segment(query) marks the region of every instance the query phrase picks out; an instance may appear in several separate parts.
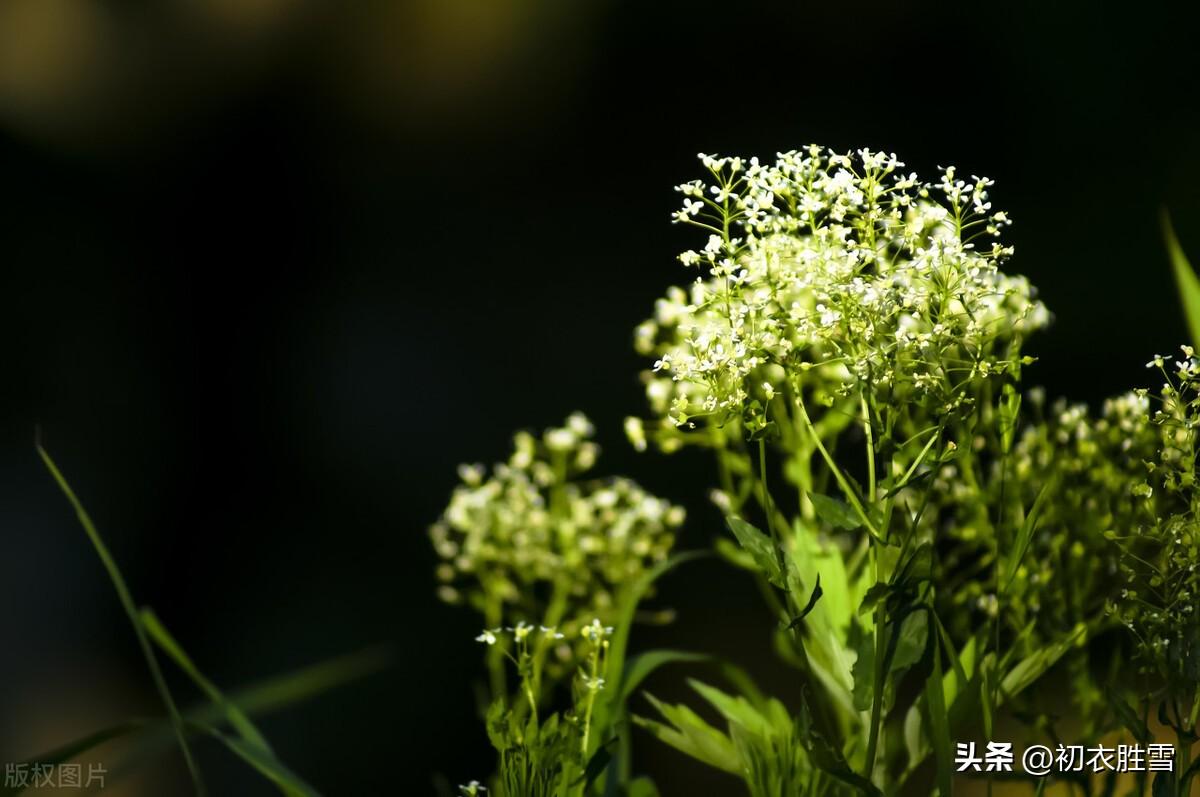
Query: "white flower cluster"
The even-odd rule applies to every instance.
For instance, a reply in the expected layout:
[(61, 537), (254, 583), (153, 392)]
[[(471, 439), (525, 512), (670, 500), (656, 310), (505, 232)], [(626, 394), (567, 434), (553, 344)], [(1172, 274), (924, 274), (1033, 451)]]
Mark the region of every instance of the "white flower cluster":
[(685, 514), (682, 508), (652, 495), (627, 478), (582, 481), (578, 478), (593, 466), (597, 453), (592, 426), (582, 414), (573, 414), (563, 427), (547, 429), (539, 439), (526, 432), (516, 434), (514, 452), (506, 463), (495, 464), (489, 475), (481, 465), (461, 467), (462, 484), (456, 489), (441, 519), (429, 531), (441, 563), (438, 568), (441, 598), (450, 602), (468, 601), (486, 614), (488, 607), (521, 606), (520, 615), (541, 617), (529, 603), (538, 596), (564, 604), (563, 625), (612, 606), (615, 592), (668, 555)]
[(796, 389), (800, 376), (825, 383), (831, 393), (849, 395), (865, 390), (886, 392), (892, 401), (924, 401), (932, 412), (954, 411), (970, 400), (964, 384), (1018, 368), (1020, 338), (1048, 323), (1049, 316), (1026, 279), (1001, 273), (998, 265), (1013, 252), (995, 239), (1009, 217), (991, 208), (988, 178), (959, 179), (953, 167), (945, 168), (938, 184), (923, 183), (892, 155), (861, 150), (852, 156), (815, 146), (779, 155), (774, 163), (700, 155), (712, 178), (677, 186), (686, 201), (674, 220), (702, 228), (710, 235), (704, 249), (684, 252), (679, 260), (702, 271), (689, 289), (673, 288), (656, 303), (655, 316), (638, 327), (634, 342), (640, 352), (657, 358), (646, 380), (652, 410), (675, 426), (693, 426), (696, 418), (743, 418), (752, 429), (775, 396)]

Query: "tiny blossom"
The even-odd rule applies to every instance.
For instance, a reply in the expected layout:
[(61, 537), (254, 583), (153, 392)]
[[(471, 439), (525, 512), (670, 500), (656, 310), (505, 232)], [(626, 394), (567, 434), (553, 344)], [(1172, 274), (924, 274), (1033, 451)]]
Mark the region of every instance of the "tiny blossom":
[(485, 629), (481, 634), (475, 637), (475, 641), (483, 643), (490, 646), (496, 644), (497, 640), (496, 634), (498, 633), (500, 629), (496, 629), (495, 631)]
[(604, 637), (611, 636), (614, 630), (612, 626), (603, 626), (598, 618), (594, 618), (590, 624), (586, 625), (580, 630), (583, 637), (594, 643), (601, 641)]
[[(895, 400), (921, 404), (933, 415), (969, 412), (973, 399), (963, 386), (973, 380), (1014, 375), (1025, 360), (1018, 355), (1020, 339), (1048, 324), (1049, 315), (1026, 278), (1004, 274), (999, 267), (1013, 250), (997, 242), (985, 251), (976, 249), (974, 238), (1012, 223), (1005, 212), (991, 210), (990, 178), (962, 178), (948, 166), (936, 183), (921, 183), (894, 155), (866, 150), (844, 155), (817, 146), (780, 154), (772, 165), (702, 154), (699, 159), (710, 172), (709, 193), (720, 208), (698, 208), (689, 198), (675, 220), (731, 232), (711, 235), (701, 251), (685, 251), (680, 261), (703, 272), (689, 290), (674, 287), (655, 306), (655, 317), (637, 327), (637, 350), (655, 358), (644, 379), (651, 407), (665, 428), (694, 429), (700, 421), (719, 426), (739, 418), (751, 432), (766, 425), (764, 400), (770, 403), (783, 385), (816, 366), (807, 383), (823, 383), (832, 395), (852, 395), (864, 390), (882, 390)], [(677, 188), (687, 196), (700, 196), (705, 184), (693, 181)]]
[(478, 797), (489, 790), (480, 784), (478, 780), (472, 780), (467, 784), (459, 786), (460, 797)]

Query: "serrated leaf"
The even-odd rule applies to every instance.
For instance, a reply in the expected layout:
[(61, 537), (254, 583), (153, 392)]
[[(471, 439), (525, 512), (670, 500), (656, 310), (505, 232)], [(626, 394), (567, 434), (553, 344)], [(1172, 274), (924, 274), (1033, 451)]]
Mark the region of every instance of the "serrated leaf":
[(755, 735), (764, 736), (770, 732), (770, 723), (756, 708), (743, 698), (733, 696), (713, 687), (693, 679), (688, 679), (689, 685), (717, 710), (729, 723), (739, 725)]
[(703, 763), (733, 774), (741, 774), (740, 759), (732, 742), (726, 735), (714, 728), (685, 706), (667, 704), (646, 693), (647, 698), (670, 725), (636, 715), (632, 717), (634, 723), (646, 730), (666, 744)]
[(727, 524), (741, 547), (752, 556), (756, 565), (771, 584), (780, 588), (786, 588), (785, 576), (781, 567), (781, 558), (776, 544), (772, 539), (739, 517), (731, 516), (726, 518)]
[(874, 687), (874, 662), (875, 644), (874, 635), (863, 628), (857, 621), (852, 621), (849, 643), (858, 653), (852, 669), (854, 708), (859, 711), (867, 711), (871, 709)]

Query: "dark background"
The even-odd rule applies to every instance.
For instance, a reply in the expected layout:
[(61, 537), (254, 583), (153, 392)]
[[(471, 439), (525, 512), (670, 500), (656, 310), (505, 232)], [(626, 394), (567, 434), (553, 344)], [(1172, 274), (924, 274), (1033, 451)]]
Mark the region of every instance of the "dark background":
[[(1028, 381), (1089, 402), (1149, 382), (1142, 363), (1186, 338), (1157, 226), (1159, 205), (1170, 205), (1185, 245), (1200, 259), (1196, 18), (1159, 3), (763, 3), (436, 0), (323, 4), (301, 0), (231, 0), (163, 5), (135, 0), (0, 0), (0, 333), (4, 387), (0, 397), (0, 761), (14, 761), (131, 714), (158, 710), (136, 643), (96, 557), (33, 452), (35, 426), (94, 515), (141, 601), (152, 604), (211, 678), (228, 687), (378, 642), (394, 643), (397, 661), (384, 673), (263, 721), (282, 757), (323, 792), (342, 795), (434, 793), (434, 772), (457, 784), (490, 771), (490, 749), (474, 715), (470, 683), (481, 670), (475, 615), (436, 603), (426, 528), (445, 505), (457, 462), (505, 458), (512, 429), (550, 425), (579, 407), (599, 424), (603, 472), (625, 472), (693, 510), (683, 547), (706, 547), (721, 525), (703, 499), (712, 476), (704, 457), (633, 455), (619, 432), (623, 415), (644, 413), (630, 333), (666, 286), (692, 278), (672, 257), (698, 239), (669, 223), (674, 184), (700, 175), (696, 151), (765, 156), (809, 143), (891, 150), (927, 178), (943, 163), (995, 178), (994, 203), (1012, 214), (1013, 270), (1029, 275), (1058, 320), (1031, 348), (1041, 359)], [(680, 609), (681, 622), (634, 638), (731, 654), (784, 696), (796, 688), (770, 652), (769, 623), (748, 580), (706, 562), (667, 581), (659, 601)], [(639, 766), (656, 774), (664, 795), (736, 793), (736, 786), (641, 737)], [(201, 748), (214, 794), (271, 793), (219, 750)], [(127, 794), (185, 793), (176, 755)], [(655, 692), (681, 697), (678, 670), (652, 681)]]

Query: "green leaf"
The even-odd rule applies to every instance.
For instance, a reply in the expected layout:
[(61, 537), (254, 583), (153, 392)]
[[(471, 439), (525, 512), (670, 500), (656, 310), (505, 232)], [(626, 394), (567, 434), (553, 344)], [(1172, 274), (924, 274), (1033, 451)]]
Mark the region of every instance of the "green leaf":
[(806, 695), (802, 694), (800, 714), (797, 718), (796, 727), (801, 736), (805, 749), (813, 763), (823, 771), (851, 786), (861, 793), (870, 797), (882, 797), (880, 790), (866, 778), (852, 770), (846, 761), (842, 752), (833, 745), (814, 726)]
[(862, 615), (870, 614), (879, 603), (888, 597), (892, 589), (892, 585), (886, 582), (877, 582), (870, 587), (864, 596), (860, 604), (859, 614)]
[(1087, 627), (1080, 623), (1066, 639), (1044, 646), (1017, 663), (1002, 679), (1000, 686), (1003, 697), (1008, 698), (1015, 696), (1037, 680), (1082, 638), (1086, 637)]
[(854, 530), (862, 525), (862, 520), (853, 509), (840, 499), (809, 491), (806, 495), (812, 504), (817, 516), (834, 527), (846, 530)]
[(926, 681), (924, 694), (926, 699), (927, 715), (933, 749), (935, 754), (939, 792), (944, 797), (950, 797), (952, 790), (952, 777), (953, 765), (947, 707), (944, 689), (940, 650), (936, 634), (933, 640), (933, 669)]
[(1009, 453), (1019, 421), (1019, 414), (1021, 403), (1021, 395), (1012, 384), (1005, 384), (1003, 388), (1003, 398), (998, 407), (998, 423), (1001, 436), (1001, 449), (1004, 454)]
[(1143, 744), (1148, 744), (1151, 739), (1150, 732), (1142, 719), (1124, 699), (1115, 690), (1108, 690), (1107, 694), (1108, 700), (1116, 716), (1137, 741)]
[[(708, 551), (692, 551), (678, 553), (659, 563), (643, 574), (621, 598), (614, 624), (615, 632), (611, 639), (608, 657), (608, 677), (612, 683), (622, 683), (626, 652), (635, 614), (639, 604), (657, 580), (682, 564), (711, 556)], [(596, 727), (603, 728), (609, 717), (605, 716), (609, 704), (602, 700), (597, 707)]]
[(816, 606), (823, 593), (821, 585), (820, 575), (818, 572), (814, 588), (806, 605), (796, 617), (792, 618), (787, 627), (790, 630), (795, 628), (801, 624), (805, 618)]
[(716, 709), (729, 723), (738, 725), (757, 736), (767, 736), (770, 732), (770, 722), (748, 701), (743, 698), (733, 696), (693, 679), (688, 679), (688, 684)]
[[(143, 730), (149, 722), (145, 720), (131, 720), (106, 728), (74, 741), (63, 746), (25, 761), (26, 765), (39, 764), (55, 767), (108, 742)], [(24, 792), (27, 787), (4, 784), (0, 789), (0, 797), (13, 797)]]
[(854, 707), (859, 711), (869, 711), (872, 705), (874, 686), (874, 665), (875, 643), (874, 634), (864, 629), (857, 621), (852, 621), (849, 639), (850, 645), (856, 650), (857, 656), (852, 669)]
[(274, 754), (268, 742), (241, 709), (227, 699), (216, 686), (201, 673), (186, 653), (157, 617), (152, 610), (144, 607), (140, 613), (141, 622), (152, 640), (187, 674), (206, 696), (223, 710), (230, 724), (246, 742)]
[(1052, 479), (1045, 483), (1039, 492), (1018, 533), (1015, 542), (1004, 562), (1003, 587), (1001, 591), (1006, 592), (1014, 579), (1024, 556), (1028, 549), (1040, 518), (1043, 504), (1054, 487), (1055, 481)]
[[(300, 670), (271, 678), (236, 691), (230, 699), (250, 715), (260, 715), (292, 706), (347, 683), (378, 671), (388, 663), (390, 657), (381, 649), (375, 648), (306, 667)], [(139, 719), (125, 722), (94, 733), (30, 760), (51, 763), (67, 761), (111, 740), (128, 737), (133, 745), (133, 752), (126, 756), (118, 767), (114, 767), (108, 780), (110, 785), (141, 762), (168, 749), (174, 738), (172, 724), (166, 719)], [(182, 712), (186, 731), (190, 732), (188, 723), (215, 724), (227, 718), (221, 706), (205, 703)], [(0, 797), (5, 797), (18, 792), (0, 791)]]
[(636, 715), (631, 718), (635, 723), (668, 745), (701, 762), (733, 774), (741, 774), (741, 762), (732, 741), (724, 734), (707, 723), (687, 707), (681, 705), (675, 706), (664, 703), (646, 693), (647, 698), (670, 724), (668, 725)]
[(286, 767), (271, 753), (241, 739), (226, 735), (216, 728), (202, 723), (189, 722), (192, 727), (217, 739), (236, 755), (241, 758), (278, 787), (288, 797), (319, 797), (319, 793)]
[(1188, 260), (1177, 238), (1168, 211), (1164, 208), (1161, 214), (1162, 232), (1172, 266), (1178, 291), (1189, 331), (1193, 344), (1200, 345), (1200, 281)]
[(772, 539), (747, 522), (735, 516), (728, 516), (725, 521), (743, 549), (751, 555), (759, 569), (770, 583), (780, 588), (786, 588), (785, 577), (780, 563), (781, 559), (777, 545)]
[(619, 691), (620, 700), (626, 701), (643, 681), (658, 668), (671, 663), (692, 663), (712, 661), (712, 657), (706, 654), (678, 650), (658, 649), (640, 654), (630, 659), (627, 665), (624, 678)]
[(929, 639), (928, 626), (928, 611), (920, 608), (906, 614), (900, 622), (899, 630), (894, 639), (894, 650), (890, 664), (889, 671), (894, 673), (905, 670), (919, 662), (926, 652)]
[(202, 779), (187, 741), (181, 716), (164, 678), (152, 648), (143, 627), (131, 593), (115, 561), (86, 510), (47, 451), (38, 442), (36, 449), (44, 464), (75, 511), (78, 519), (108, 574), (128, 618), (133, 626), (138, 642), (157, 690), (167, 710), (176, 738), (189, 772), (194, 790), (199, 796), (205, 793)]

